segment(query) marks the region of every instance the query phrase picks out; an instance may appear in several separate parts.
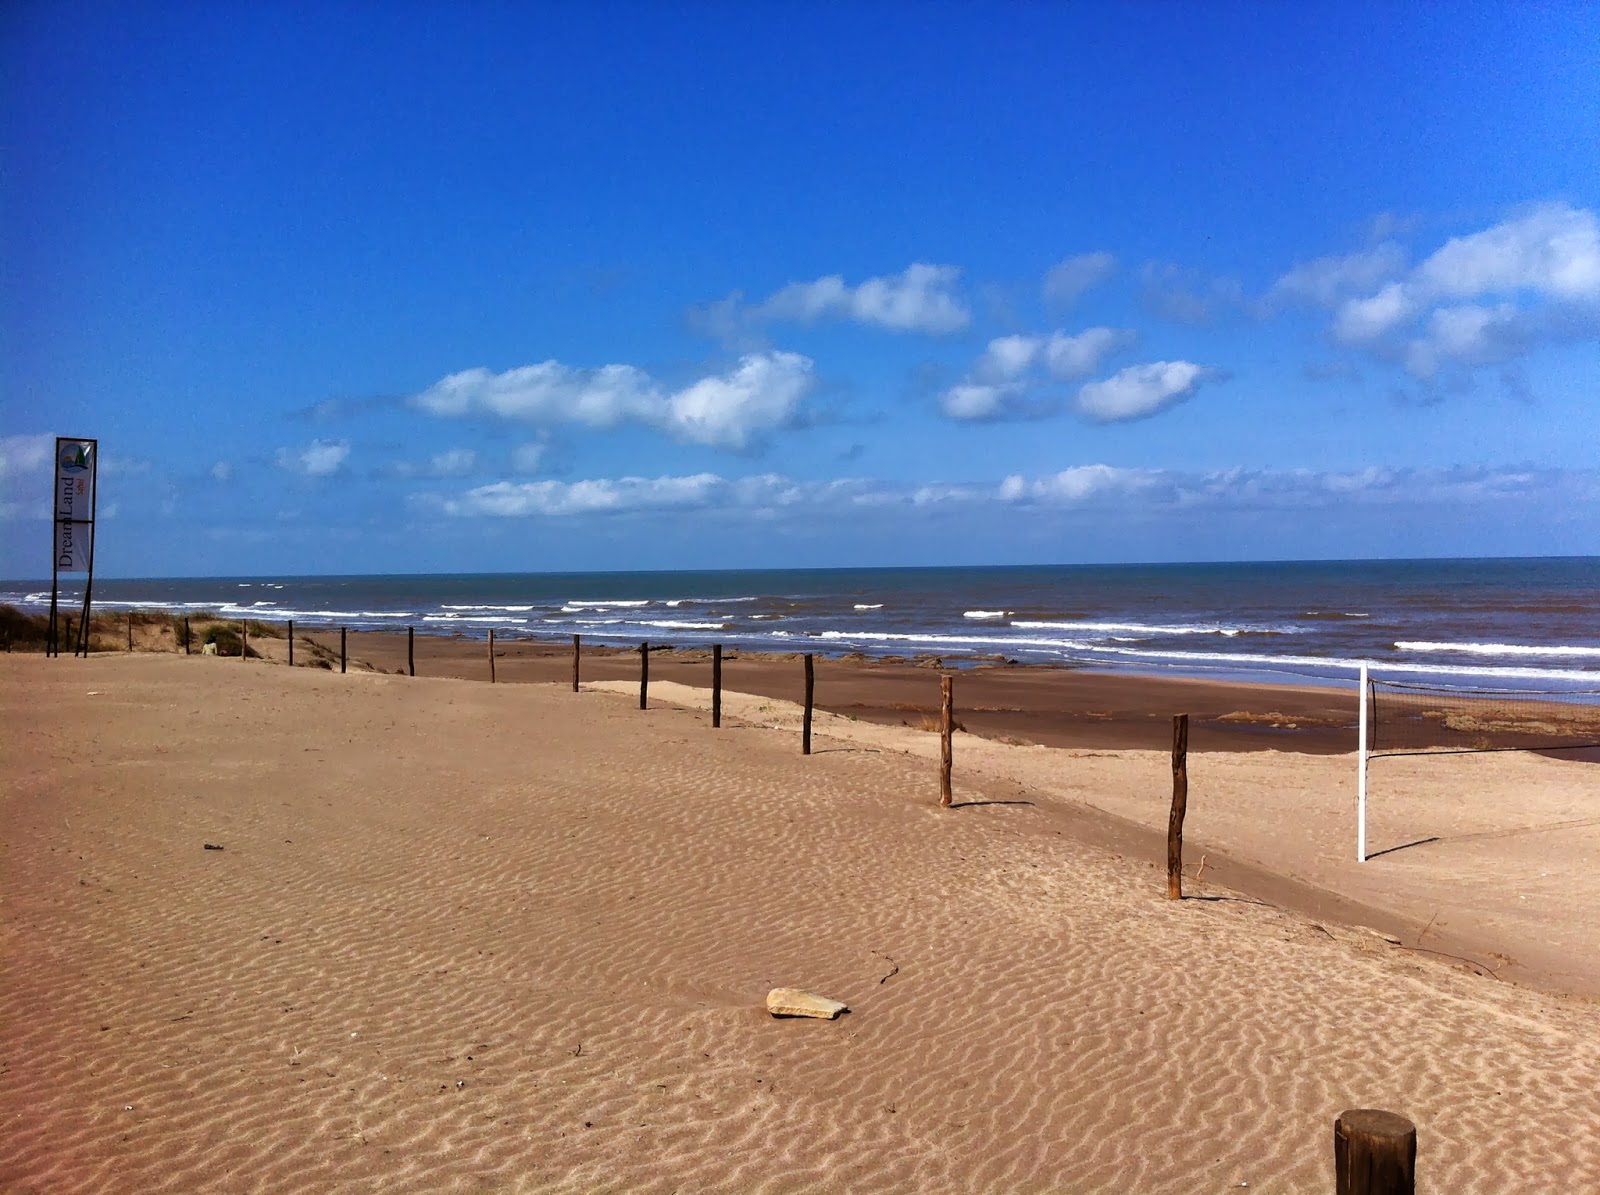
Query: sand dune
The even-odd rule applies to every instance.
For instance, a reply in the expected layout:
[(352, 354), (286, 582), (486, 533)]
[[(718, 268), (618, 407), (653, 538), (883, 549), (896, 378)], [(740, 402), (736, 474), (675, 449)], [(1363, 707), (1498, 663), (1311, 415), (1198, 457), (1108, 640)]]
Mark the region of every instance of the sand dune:
[[(1600, 1008), (1514, 986), (1350, 930), (1201, 884), (1207, 899), (1171, 902), (1141, 843), (1163, 762), (1156, 753), (1095, 754), (958, 743), (958, 810), (933, 809), (932, 736), (840, 720), (819, 725), (817, 754), (802, 760), (787, 713), (767, 698), (729, 699), (729, 726), (713, 733), (691, 690), (641, 714), (630, 695), (279, 668), (213, 659), (137, 656), (79, 661), (0, 656), (4, 933), (0, 1188), (10, 1191), (1175, 1191), (1331, 1189), (1331, 1121), (1345, 1107), (1392, 1107), (1419, 1123), (1419, 1190), (1600, 1189)], [(1318, 825), (1317, 784), (1269, 753), (1229, 759), (1256, 768), (1194, 803), (1196, 841), (1217, 840), (1250, 864), (1249, 794), (1291, 841), (1347, 843), (1343, 827)], [(774, 1021), (760, 1007), (768, 987), (801, 985), (852, 1005), (839, 1022)], [(1417, 901), (1440, 879), (1399, 851), (1364, 881)], [(1529, 773), (1473, 775), (1488, 798), (1522, 783)], [(1288, 882), (1344, 882), (1338, 865)], [(1545, 870), (1583, 870), (1546, 849)]]

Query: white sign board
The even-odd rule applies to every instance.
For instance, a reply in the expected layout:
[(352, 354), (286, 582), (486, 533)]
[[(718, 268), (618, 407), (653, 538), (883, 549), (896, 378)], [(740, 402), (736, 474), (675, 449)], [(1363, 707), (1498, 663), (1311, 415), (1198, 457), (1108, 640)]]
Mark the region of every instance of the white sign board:
[(56, 443), (55, 508), (55, 567), (57, 572), (89, 572), (91, 567), (95, 477), (96, 473), (95, 441), (59, 438)]

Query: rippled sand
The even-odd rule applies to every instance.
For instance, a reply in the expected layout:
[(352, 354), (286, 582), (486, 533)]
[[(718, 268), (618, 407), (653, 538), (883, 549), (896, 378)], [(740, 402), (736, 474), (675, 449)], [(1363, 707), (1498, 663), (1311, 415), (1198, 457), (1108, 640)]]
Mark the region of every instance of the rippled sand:
[[(1600, 1190), (1600, 1008), (1511, 985), (1203, 884), (1204, 898), (1170, 903), (1152, 860), (1080, 841), (1048, 792), (996, 772), (962, 776), (958, 810), (934, 809), (935, 783), (914, 732), (876, 743), (824, 733), (804, 760), (790, 731), (735, 718), (719, 733), (694, 709), (638, 710), (626, 696), (137, 655), (80, 661), (0, 656), (4, 930), (0, 996), (0, 1188), (9, 1191), (1166, 1191), (1331, 1189), (1331, 1121), (1345, 1107), (1390, 1107), (1418, 1122), (1421, 1191)], [(852, 1005), (838, 1022), (771, 1020), (760, 1005), (777, 985), (803, 986)], [(1108, 802), (1135, 800), (1150, 760), (1091, 761)]]

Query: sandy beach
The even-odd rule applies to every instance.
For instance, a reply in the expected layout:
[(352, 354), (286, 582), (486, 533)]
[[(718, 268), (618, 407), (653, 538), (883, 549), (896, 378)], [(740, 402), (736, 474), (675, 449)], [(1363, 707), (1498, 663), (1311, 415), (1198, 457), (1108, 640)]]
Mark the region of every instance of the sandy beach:
[[(706, 660), (685, 652), (651, 659), (651, 709), (637, 709), (637, 655), (586, 655), (584, 692), (570, 692), (570, 656), (558, 646), (508, 644), (491, 687), (483, 644), (419, 639), (418, 678), (405, 677), (405, 636), (352, 635), (353, 670), (274, 666), (284, 641), (263, 640), (266, 661), (139, 653), (59, 660), (0, 654), (4, 939), (0, 1188), (9, 1191), (1114, 1191), (1331, 1190), (1333, 1119), (1347, 1107), (1391, 1108), (1417, 1122), (1419, 1191), (1600, 1190), (1600, 805), (1600, 764), (1519, 753), (1382, 760), (1373, 770), (1372, 861), (1354, 861), (1353, 695), (992, 667), (959, 675), (954, 809), (935, 808), (938, 736), (919, 728), (937, 703), (937, 668), (820, 662), (815, 753), (799, 755), (798, 665), (776, 657), (728, 660), (724, 729), (709, 727)], [(1186, 900), (1166, 900), (1163, 856), (1170, 774), (1165, 744), (1172, 712), (1192, 714)], [(774, 1021), (761, 1004), (774, 986), (800, 986), (851, 1005), (839, 1021)]]

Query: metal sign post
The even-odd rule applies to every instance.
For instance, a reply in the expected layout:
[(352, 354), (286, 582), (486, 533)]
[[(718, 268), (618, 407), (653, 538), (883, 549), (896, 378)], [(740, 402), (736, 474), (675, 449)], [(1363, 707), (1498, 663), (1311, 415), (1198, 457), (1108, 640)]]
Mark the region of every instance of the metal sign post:
[(57, 436), (55, 446), (54, 509), (52, 549), (52, 586), (47, 645), (47, 654), (60, 655), (59, 580), (62, 573), (87, 573), (80, 615), (72, 645), (73, 655), (88, 655), (92, 592), (95, 516), (97, 489), (98, 442), (94, 439)]

